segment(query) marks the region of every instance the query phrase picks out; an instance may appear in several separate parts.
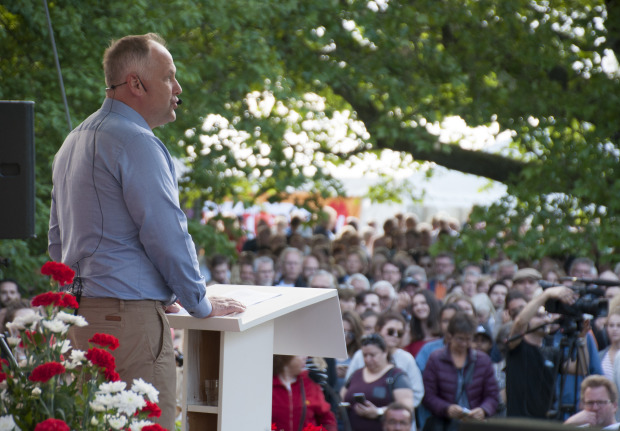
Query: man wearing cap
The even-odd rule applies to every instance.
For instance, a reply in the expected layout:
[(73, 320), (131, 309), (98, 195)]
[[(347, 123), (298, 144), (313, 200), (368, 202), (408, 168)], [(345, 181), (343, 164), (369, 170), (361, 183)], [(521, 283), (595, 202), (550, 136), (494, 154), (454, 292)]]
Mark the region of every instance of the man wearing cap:
[(539, 271), (533, 268), (524, 268), (518, 270), (513, 277), (513, 283), (512, 288), (521, 291), (525, 296), (528, 302), (542, 293), (542, 289), (537, 282), (543, 278)]

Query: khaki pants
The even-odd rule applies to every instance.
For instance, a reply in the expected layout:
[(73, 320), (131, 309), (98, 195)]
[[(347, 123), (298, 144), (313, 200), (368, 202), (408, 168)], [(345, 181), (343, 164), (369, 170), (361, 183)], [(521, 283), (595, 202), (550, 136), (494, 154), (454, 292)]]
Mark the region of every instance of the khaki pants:
[(79, 312), (87, 321), (89, 325), (82, 328), (72, 327), (69, 335), (73, 346), (86, 352), (89, 347), (88, 340), (96, 333), (107, 333), (118, 338), (121, 347), (111, 352), (116, 359), (116, 370), (123, 381), (127, 382), (127, 389), (131, 388), (133, 379), (142, 378), (145, 382), (150, 383), (159, 391), (159, 406), (162, 411), (161, 418), (149, 418), (169, 430), (175, 430), (174, 422), (176, 414), (175, 402), (176, 382), (176, 369), (170, 327), (161, 302), (150, 300), (128, 301), (111, 298), (89, 298), (81, 297)]

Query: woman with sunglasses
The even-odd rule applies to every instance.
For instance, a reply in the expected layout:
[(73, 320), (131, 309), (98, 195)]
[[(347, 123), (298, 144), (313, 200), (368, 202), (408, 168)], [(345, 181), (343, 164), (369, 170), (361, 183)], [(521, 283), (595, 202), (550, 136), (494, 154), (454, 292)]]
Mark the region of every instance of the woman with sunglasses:
[(434, 415), (426, 421), (424, 430), (457, 430), (459, 420), (482, 420), (486, 417), (494, 415), (498, 405), (499, 390), (490, 358), (485, 353), (472, 349), (472, 341), (478, 325), (474, 318), (459, 310), (450, 321), (446, 338), (446, 346), (431, 353), (423, 374), (425, 391), (423, 405)]
[[(406, 322), (402, 315), (391, 311), (387, 311), (379, 316), (375, 329), (378, 334), (384, 339), (391, 362), (398, 368), (406, 372), (407, 374), (410, 386), (413, 392), (413, 406), (416, 407), (420, 404), (424, 395), (424, 388), (422, 380), (422, 375), (412, 355), (400, 348), (405, 331)], [(355, 371), (365, 367), (363, 352), (359, 349), (353, 356), (346, 374), (347, 381)]]
[(392, 364), (389, 360), (389, 351), (386, 342), (381, 335), (375, 333), (363, 337), (361, 341), (361, 350), (364, 361), (364, 367), (355, 371), (342, 389), (341, 396), (344, 402), (349, 403), (348, 415), (351, 429), (357, 431), (382, 431), (381, 417), (389, 404), (395, 401), (401, 403), (413, 411), (413, 394), (406, 373)]

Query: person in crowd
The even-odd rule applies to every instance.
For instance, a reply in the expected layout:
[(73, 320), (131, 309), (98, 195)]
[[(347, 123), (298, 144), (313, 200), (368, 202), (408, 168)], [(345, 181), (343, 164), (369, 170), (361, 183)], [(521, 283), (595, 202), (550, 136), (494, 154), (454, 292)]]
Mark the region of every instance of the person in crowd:
[(493, 337), (491, 331), (486, 327), (480, 324), (479, 324), (474, 335), (472, 344), (472, 348), (481, 351), (490, 356), (494, 343)]
[(309, 425), (316, 426), (321, 426), (328, 431), (337, 431), (337, 425), (335, 417), (331, 410), (330, 406), (326, 401), (321, 387), (309, 377), (308, 372), (304, 370), (307, 358), (300, 356), (274, 355), (273, 364), (272, 409), (272, 421), (277, 431), (296, 431)]
[(291, 247), (287, 247), (280, 253), (279, 263), (281, 274), (281, 278), (276, 283), (277, 286), (293, 287), (305, 287), (306, 285), (302, 275), (302, 264), (303, 256), (301, 251), (296, 248)]
[(262, 223), (258, 225), (256, 229), (256, 236), (252, 238), (245, 241), (242, 247), (242, 251), (249, 251), (255, 253), (260, 256), (265, 252), (270, 252), (271, 228), (263, 221), (260, 222)]
[(501, 281), (497, 281), (492, 283), (487, 294), (488, 295), (495, 310), (494, 321), (495, 323), (494, 332), (496, 336), (496, 331), (503, 322), (504, 324), (504, 311), (506, 299), (508, 292), (508, 287)]
[(254, 269), (254, 254), (250, 252), (241, 252), (237, 264), (237, 277), (232, 284), (256, 285), (256, 281)]
[(381, 312), (380, 299), (377, 293), (370, 291), (366, 291), (356, 295), (356, 311), (360, 316), (367, 310), (372, 310), (378, 314)]
[(596, 427), (605, 430), (616, 430), (620, 429), (620, 424), (616, 419), (618, 407), (618, 392), (616, 387), (611, 380), (604, 376), (592, 375), (584, 379), (580, 386), (581, 396), (580, 395), (582, 410), (574, 414), (564, 421), (564, 424), (582, 427)]
[[(163, 413), (156, 421), (167, 429), (174, 429), (176, 370), (171, 332), (163, 309), (178, 300), (193, 317), (201, 318), (244, 311), (245, 307), (235, 299), (206, 296), (205, 280), (200, 273), (195, 246), (187, 230), (187, 220), (179, 204), (177, 178), (172, 156), (151, 130), (175, 120), (181, 87), (175, 76), (176, 70), (172, 57), (160, 35), (151, 34), (127, 36), (112, 42), (104, 54), (103, 64), (106, 86), (106, 97), (101, 108), (70, 133), (55, 157), (52, 168), (53, 182), (48, 239), (50, 259), (70, 265), (76, 272), (75, 293), (81, 297), (79, 312), (89, 323), (87, 327), (71, 329), (72, 346), (86, 351), (92, 334), (102, 332), (117, 336), (121, 346), (113, 352), (121, 379), (130, 382), (135, 378), (147, 379), (159, 392), (159, 405)], [(178, 305), (166, 309), (177, 311)], [(152, 360), (162, 352), (157, 362)]]
[(505, 279), (512, 280), (514, 275), (519, 269), (517, 264), (512, 261), (508, 259), (504, 259), (498, 263), (497, 268), (497, 274), (496, 279), (499, 280), (507, 280)]
[(455, 430), (459, 420), (482, 420), (495, 414), (498, 404), (499, 392), (490, 358), (484, 353), (472, 348), (472, 342), (477, 326), (475, 321), (471, 316), (459, 311), (450, 321), (446, 338), (446, 347), (437, 350), (431, 354), (423, 374), (425, 393), (423, 404), (432, 413), (432, 417), (427, 420), (427, 425), (438, 423), (444, 424), (444, 429)]
[(384, 262), (381, 268), (381, 280), (384, 280), (388, 282), (395, 288), (399, 288), (402, 275), (403, 271), (403, 267), (398, 261), (394, 260), (389, 260)]
[(511, 290), (506, 294), (505, 305), (504, 323), (515, 320), (527, 304), (527, 301), (524, 294), (518, 290)]
[(464, 272), (460, 279), (460, 284), (463, 294), (471, 298), (477, 293), (477, 284), (480, 277), (479, 273), (472, 270), (467, 270), (469, 271)]
[(389, 282), (385, 280), (375, 282), (370, 289), (379, 296), (380, 312), (384, 312), (391, 309), (395, 302), (397, 294), (395, 289), (393, 285)]
[(393, 402), (386, 407), (382, 420), (383, 426), (382, 431), (407, 431), (411, 429), (414, 422), (414, 416), (411, 410), (405, 405), (397, 402)]
[(346, 274), (345, 282), (354, 274), (358, 273), (365, 274), (368, 269), (368, 259), (365, 251), (359, 247), (351, 249), (346, 253), (346, 257), (345, 266)]
[[(38, 309), (32, 307), (30, 301), (26, 299), (21, 298), (10, 302), (9, 303), (5, 309), (5, 319), (0, 329), (2, 333), (14, 338), (19, 337), (19, 330), (10, 325), (17, 320), (22, 319), (28, 322), (35, 314), (40, 313)], [(27, 353), (21, 344), (16, 346), (14, 352), (16, 361), (21, 366), (27, 359)], [(6, 352), (0, 349), (0, 357), (7, 359), (5, 356)]]
[[(442, 305), (439, 313), (440, 319), (440, 326), (442, 337), (427, 343), (422, 347), (415, 358), (419, 369), (423, 373), (431, 353), (444, 347), (449, 323), (452, 318), (460, 309), (455, 303)], [(420, 428), (423, 429), (426, 421), (431, 415), (430, 411), (421, 404), (416, 408), (417, 422)]]
[(543, 344), (550, 318), (543, 306), (550, 299), (560, 301), (565, 304), (572, 305), (576, 299), (574, 293), (569, 287), (559, 286), (547, 289), (527, 303), (515, 319), (511, 330), (506, 361), (506, 379), (507, 417), (515, 417), (546, 418), (548, 413), (552, 408), (556, 385), (556, 369), (560, 366), (564, 367), (564, 372), (574, 374), (578, 371), (582, 374), (586, 374), (587, 362), (585, 344), (585, 333), (578, 334), (582, 340), (576, 352), (580, 357), (581, 370), (576, 370), (575, 361), (567, 361), (560, 365), (560, 350), (552, 346), (544, 346)]
[(441, 337), (441, 331), (439, 321), (439, 313), (440, 307), (439, 303), (430, 290), (420, 288), (415, 293), (412, 300), (412, 317), (410, 321), (410, 343), (404, 348), (415, 357), (421, 348), (427, 343)]
[(256, 278), (256, 285), (263, 286), (273, 286), (275, 282), (275, 271), (274, 262), (272, 258), (268, 256), (260, 256), (255, 259), (254, 264), (254, 270)]
[(455, 265), (453, 256), (448, 253), (441, 253), (434, 257), (433, 269), (434, 275), (429, 284), (429, 288), (435, 295), (438, 300), (443, 300), (454, 283), (453, 274), (455, 270)]
[[(404, 274), (404, 278), (411, 278), (418, 281), (418, 287), (424, 288), (428, 288), (428, 282), (426, 269), (424, 267), (414, 264), (413, 264), (406, 267)], [(402, 280), (401, 285), (402, 287)]]
[(330, 272), (323, 270), (318, 270), (309, 280), (309, 288), (319, 288), (336, 289), (337, 285), (335, 277)]
[(394, 304), (394, 310), (400, 312), (408, 320), (410, 320), (412, 315), (412, 304), (413, 298), (416, 292), (420, 287), (420, 284), (418, 280), (412, 277), (406, 277), (401, 280), (400, 290), (398, 291), (396, 300)]
[(542, 289), (538, 283), (543, 278), (539, 271), (533, 268), (524, 268), (518, 270), (513, 277), (513, 283), (511, 289), (520, 291), (524, 294), (527, 301), (531, 301), (533, 297), (542, 293)]
[(230, 264), (230, 259), (226, 256), (220, 254), (216, 254), (211, 257), (209, 264), (209, 268), (211, 275), (211, 279), (208, 284), (230, 284), (231, 271)]
[(361, 339), (364, 334), (361, 320), (357, 313), (350, 311), (346, 311), (342, 313), (342, 318), (347, 354), (347, 358), (338, 359), (336, 361), (338, 381), (335, 390), (339, 391), (344, 384), (346, 374), (353, 355), (358, 351), (361, 346)]
[(617, 307), (618, 301), (614, 301), (610, 306), (610, 310), (606, 319), (606, 330), (609, 342), (609, 346), (603, 349), (599, 352), (599, 356), (604, 376), (613, 382), (617, 390), (620, 386), (620, 354), (617, 353), (620, 351), (620, 307)]
[(365, 291), (369, 291), (371, 286), (369, 281), (367, 277), (361, 273), (357, 273), (350, 276), (345, 284), (348, 286), (357, 294)]
[(351, 406), (348, 410), (351, 429), (358, 431), (380, 431), (382, 427), (380, 419), (389, 404), (394, 401), (401, 403), (413, 411), (414, 405), (414, 395), (406, 372), (390, 362), (389, 351), (385, 341), (381, 335), (374, 333), (361, 338), (361, 351), (363, 359), (363, 367), (355, 370), (349, 377), (345, 385), (341, 390), (341, 398)]
[(458, 305), (461, 311), (465, 312), (475, 318), (475, 307), (472, 300), (468, 297), (461, 293), (455, 292), (456, 293), (451, 293), (446, 296), (443, 303), (447, 304), (454, 303)]
[(493, 331), (495, 326), (495, 310), (493, 306), (492, 302), (488, 295), (484, 293), (478, 293), (471, 298), (474, 305), (474, 308), (477, 321), (481, 324)]
[[(417, 407), (421, 402), (424, 392), (421, 375), (420, 371), (412, 355), (400, 348), (405, 331), (406, 322), (402, 316), (395, 312), (389, 311), (379, 315), (375, 328), (375, 332), (381, 336), (385, 343), (392, 362), (399, 368), (406, 372), (414, 395), (414, 406)], [(353, 356), (346, 376), (347, 379), (358, 369), (362, 368), (364, 363), (363, 352), (359, 351)]]
[(21, 288), (17, 281), (13, 279), (4, 279), (0, 281), (0, 327), (2, 326), (6, 318), (6, 314), (7, 312), (6, 308), (13, 302), (21, 300)]
[(338, 295), (340, 308), (342, 314), (346, 311), (355, 311), (356, 305), (355, 297), (355, 293), (353, 290), (346, 287), (338, 287)]
[(584, 257), (576, 258), (571, 262), (568, 272), (569, 277), (573, 277), (579, 279), (592, 279), (597, 278), (598, 271), (594, 263), (591, 259)]
[(369, 309), (360, 314), (360, 318), (362, 322), (362, 326), (364, 335), (367, 335), (375, 332), (375, 330), (379, 316), (377, 312), (371, 309)]
[(302, 275), (306, 283), (308, 284), (310, 279), (320, 269), (320, 262), (317, 256), (313, 255), (314, 254), (309, 254), (303, 258), (302, 271)]

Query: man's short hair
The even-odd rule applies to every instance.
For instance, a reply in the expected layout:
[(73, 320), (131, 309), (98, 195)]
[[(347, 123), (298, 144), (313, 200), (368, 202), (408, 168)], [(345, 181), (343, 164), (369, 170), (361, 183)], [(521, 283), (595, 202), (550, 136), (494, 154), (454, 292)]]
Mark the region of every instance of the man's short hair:
[(320, 269), (309, 278), (308, 283), (309, 286), (312, 286), (312, 282), (316, 277), (325, 276), (329, 277), (331, 286), (329, 287), (333, 288), (337, 288), (338, 287), (336, 281), (336, 280), (333, 274), (325, 270)]
[(473, 317), (466, 313), (461, 311), (459, 311), (453, 316), (448, 325), (447, 331), (450, 335), (454, 335), (460, 333), (474, 335), (477, 329), (477, 324)]
[(254, 260), (253, 265), (254, 272), (257, 272), (260, 265), (264, 263), (269, 263), (273, 269), (274, 265), (274, 262), (272, 258), (268, 256), (261, 256), (259, 257), (258, 257)]
[(356, 273), (356, 274), (351, 275), (347, 281), (347, 283), (351, 286), (352, 286), (352, 282), (356, 280), (360, 280), (365, 286), (365, 290), (370, 290), (370, 283), (368, 279), (365, 275), (360, 273)]
[(576, 258), (570, 263), (569, 272), (569, 276), (571, 276), (573, 272), (574, 267), (579, 264), (586, 264), (590, 266), (590, 276), (596, 276), (598, 272), (594, 263), (593, 260), (590, 259), (586, 257), (578, 257), (580, 258)]
[(614, 382), (613, 382), (606, 377), (601, 375), (590, 375), (583, 380), (581, 384), (581, 393), (580, 398), (583, 402), (584, 398), (586, 389), (590, 388), (605, 387), (608, 393), (610, 401), (613, 403), (617, 403), (618, 399), (618, 392)]
[(130, 35), (117, 40), (113, 40), (105, 51), (103, 59), (103, 65), (105, 80), (107, 86), (117, 85), (123, 83), (128, 73), (134, 72), (143, 75), (148, 75), (148, 63), (151, 47), (153, 42), (166, 46), (165, 40), (156, 33), (148, 33), (144, 35)]
[(216, 254), (212, 256), (210, 260), (209, 267), (212, 271), (214, 269), (218, 266), (224, 264), (230, 266), (230, 261), (229, 257), (220, 254)]
[(382, 422), (385, 422), (388, 412), (392, 411), (403, 410), (409, 412), (409, 425), (411, 425), (412, 424), (414, 419), (412, 410), (409, 407), (402, 403), (398, 402), (392, 402), (387, 406), (383, 416), (382, 417)]
[(510, 302), (516, 299), (522, 299), (528, 302), (526, 297), (524, 293), (518, 290), (514, 289), (509, 289), (507, 294), (505, 298), (505, 308), (508, 309), (508, 306)]
[(389, 289), (389, 294), (391, 299), (392, 299), (396, 298), (397, 294), (395, 289), (390, 282), (383, 280), (381, 280), (374, 283), (371, 290), (372, 292), (376, 293), (377, 288), (379, 288), (384, 287)]

